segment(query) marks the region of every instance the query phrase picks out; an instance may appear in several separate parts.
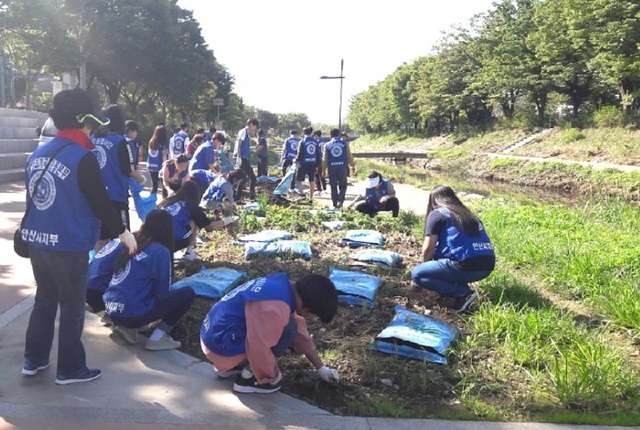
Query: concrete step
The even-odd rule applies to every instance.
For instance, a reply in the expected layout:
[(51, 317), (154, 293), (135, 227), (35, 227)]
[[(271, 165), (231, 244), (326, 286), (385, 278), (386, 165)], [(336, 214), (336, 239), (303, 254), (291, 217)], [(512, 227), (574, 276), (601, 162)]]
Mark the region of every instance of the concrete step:
[(33, 138), (26, 139), (0, 139), (0, 153), (30, 152), (32, 152), (38, 145), (38, 140)]
[(22, 117), (7, 116), (3, 117), (0, 117), (0, 128), (8, 127), (27, 128), (32, 128), (34, 129), (38, 126), (42, 126), (44, 122), (40, 117), (28, 117), (30, 118)]
[(23, 184), (25, 179), (24, 174), (24, 168), (18, 168), (14, 169), (0, 170), (0, 183), (19, 182)]
[(18, 109), (0, 108), (0, 117), (5, 117), (28, 118), (40, 118), (43, 122), (48, 116), (48, 114), (44, 112), (29, 111)]
[(31, 153), (20, 152), (18, 153), (0, 153), (0, 170), (6, 170), (20, 168), (24, 168), (26, 161)]
[(37, 138), (35, 126), (29, 127), (21, 127), (5, 126), (0, 128), (0, 139), (32, 139)]

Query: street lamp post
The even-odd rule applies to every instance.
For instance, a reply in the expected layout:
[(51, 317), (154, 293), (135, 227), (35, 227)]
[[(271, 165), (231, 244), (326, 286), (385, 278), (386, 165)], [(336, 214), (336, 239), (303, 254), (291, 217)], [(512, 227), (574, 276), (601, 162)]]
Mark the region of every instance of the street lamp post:
[(321, 76), (320, 79), (340, 79), (340, 88), (339, 111), (339, 120), (338, 127), (341, 131), (341, 126), (342, 102), (343, 84), (343, 80), (345, 77), (343, 74), (344, 59), (341, 59), (340, 74), (339, 76)]

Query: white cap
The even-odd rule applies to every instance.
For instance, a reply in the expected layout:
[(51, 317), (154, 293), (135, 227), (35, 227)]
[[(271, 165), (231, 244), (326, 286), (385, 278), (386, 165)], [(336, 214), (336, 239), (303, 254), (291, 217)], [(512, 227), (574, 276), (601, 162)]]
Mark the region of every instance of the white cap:
[(365, 181), (365, 187), (368, 188), (373, 188), (377, 186), (380, 182), (380, 177), (379, 175), (373, 178), (367, 178)]

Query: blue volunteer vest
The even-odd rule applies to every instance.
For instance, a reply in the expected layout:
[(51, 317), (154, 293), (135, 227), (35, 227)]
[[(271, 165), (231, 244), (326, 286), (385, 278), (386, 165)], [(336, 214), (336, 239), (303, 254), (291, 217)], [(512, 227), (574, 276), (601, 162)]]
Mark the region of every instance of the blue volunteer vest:
[(164, 246), (157, 242), (153, 242), (143, 250), (139, 252), (130, 259), (124, 268), (114, 273), (107, 289), (103, 295), (106, 311), (109, 315), (123, 317), (136, 317), (148, 313), (152, 308), (156, 299), (168, 293), (171, 282), (171, 258), (170, 251)]
[(295, 295), (286, 272), (271, 275), (252, 280), (236, 288), (223, 297), (220, 301), (213, 306), (205, 318), (200, 333), (201, 340), (212, 352), (224, 356), (232, 356), (246, 352), (245, 345), (246, 335), (246, 322), (244, 310), (247, 302), (257, 301), (276, 300), (284, 302), (289, 306), (292, 314), (295, 310)]
[[(55, 138), (49, 142), (36, 148), (34, 152), (27, 160), (25, 171), (25, 180), (27, 191), (27, 204), (32, 205), (21, 231), (23, 240), (30, 246), (51, 251), (70, 252), (87, 252), (93, 248), (99, 236), (100, 223), (80, 189), (78, 179), (78, 163), (90, 151), (67, 139)], [(41, 180), (37, 190), (34, 190), (35, 185), (51, 156), (62, 146), (72, 143), (58, 153)]]
[(302, 147), (301, 158), (299, 161), (302, 165), (317, 165), (318, 149), (317, 142), (310, 136), (305, 136), (304, 140), (301, 143)]
[(185, 151), (185, 142), (188, 137), (188, 136), (185, 132), (181, 131), (174, 135), (173, 146), (173, 152), (176, 156), (184, 153)]
[(214, 201), (221, 202), (226, 195), (222, 187), (225, 184), (229, 182), (227, 179), (221, 176), (217, 176), (209, 185), (205, 192), (203, 193), (202, 200), (209, 201)]
[(126, 203), (128, 199), (129, 176), (123, 173), (121, 167), (119, 157), (119, 148), (120, 144), (124, 138), (121, 134), (109, 133), (108, 135), (100, 137), (93, 137), (92, 140), (95, 146), (92, 152), (96, 155), (110, 200), (115, 202)]
[(460, 262), (473, 257), (494, 255), (494, 248), (484, 228), (483, 224), (479, 221), (479, 236), (471, 236), (459, 231), (455, 226), (449, 212), (443, 208), (435, 209), (445, 216), (447, 221), (446, 228), (441, 231), (438, 237), (438, 242), (434, 254), (434, 259), (446, 258), (451, 260)]
[(190, 224), (191, 216), (190, 212), (187, 210), (185, 201), (179, 201), (167, 207), (162, 207), (161, 209), (166, 211), (171, 214), (173, 219), (174, 236), (174, 240), (185, 239), (191, 236), (192, 232)]
[(244, 139), (241, 145), (240, 150), (240, 154), (241, 158), (245, 158), (249, 159), (250, 157), (250, 139), (248, 129), (245, 129), (245, 132)]
[(285, 142), (285, 160), (293, 160), (297, 155), (298, 146), (300, 141), (298, 138), (294, 137), (289, 137)]
[(376, 209), (382, 208), (383, 206), (380, 202), (381, 197), (388, 195), (388, 180), (382, 179), (380, 186), (377, 190), (374, 186), (374, 188), (367, 188), (365, 192), (366, 194), (367, 201), (370, 205)]
[(104, 293), (109, 285), (113, 272), (115, 262), (118, 256), (124, 248), (119, 239), (114, 239), (106, 244), (105, 246), (96, 253), (92, 261), (89, 263), (87, 279), (87, 289), (88, 289)]
[[(197, 169), (209, 169), (208, 160), (213, 164), (214, 160), (213, 148), (211, 142), (207, 142), (200, 145), (196, 149), (192, 158), (189, 165), (189, 171)], [(206, 159), (209, 158), (209, 160)]]
[(327, 166), (332, 167), (346, 165), (347, 163), (347, 158), (346, 143), (342, 140), (334, 138), (329, 142), (325, 145), (325, 150), (328, 150), (328, 155)]
[(138, 145), (137, 141), (127, 136), (124, 136), (130, 151), (130, 164), (137, 164), (138, 160)]
[(163, 159), (162, 151), (159, 149), (154, 149), (148, 148), (147, 167), (148, 171), (152, 172), (156, 172), (160, 171), (162, 165)]
[(202, 169), (197, 169), (190, 172), (190, 177), (196, 180), (200, 189), (201, 193), (204, 193), (209, 186), (209, 185), (218, 175), (208, 170)]

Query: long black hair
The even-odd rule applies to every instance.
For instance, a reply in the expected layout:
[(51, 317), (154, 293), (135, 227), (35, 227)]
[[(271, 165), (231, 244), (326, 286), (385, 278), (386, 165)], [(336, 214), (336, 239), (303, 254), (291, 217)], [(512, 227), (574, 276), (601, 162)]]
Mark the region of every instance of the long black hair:
[[(137, 232), (133, 233), (136, 238), (137, 246), (137, 252), (142, 251), (152, 243), (157, 242), (166, 247), (170, 252), (173, 257), (174, 248), (173, 227), (173, 218), (168, 212), (160, 209), (153, 209), (147, 216), (141, 227)], [(126, 248), (118, 255), (114, 264), (114, 272), (118, 272), (125, 267), (127, 263), (132, 257)]]
[(440, 208), (444, 208), (450, 213), (453, 223), (458, 230), (472, 236), (478, 236), (480, 221), (459, 199), (452, 188), (445, 185), (438, 185), (431, 190), (427, 210), (427, 216), (435, 209)]
[(229, 181), (230, 183), (234, 184), (240, 181), (241, 180), (245, 179), (246, 176), (243, 170), (239, 169), (238, 169), (233, 170), (228, 172), (222, 173), (222, 177), (223, 177)]
[(163, 200), (158, 205), (158, 207), (162, 208), (170, 206), (179, 201), (184, 201), (188, 210), (191, 211), (199, 205), (201, 197), (201, 190), (197, 183), (193, 181), (185, 181), (181, 186), (177, 192), (172, 196), (170, 196)]

